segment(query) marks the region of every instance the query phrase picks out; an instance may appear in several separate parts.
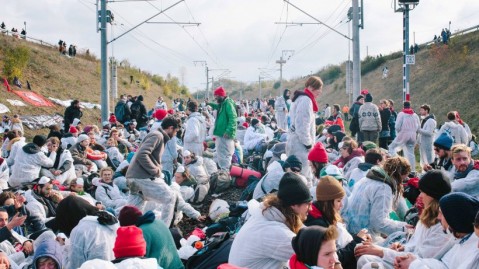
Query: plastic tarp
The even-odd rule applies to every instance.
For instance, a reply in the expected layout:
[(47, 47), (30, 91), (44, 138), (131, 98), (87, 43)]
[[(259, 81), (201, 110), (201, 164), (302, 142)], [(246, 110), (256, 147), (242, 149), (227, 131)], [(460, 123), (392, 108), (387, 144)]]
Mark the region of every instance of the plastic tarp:
[(11, 105), (16, 106), (28, 106), (25, 103), (19, 100), (7, 99), (5, 100), (8, 101)]
[(55, 105), (54, 104), (45, 98), (43, 96), (32, 91), (25, 91), (13, 90), (12, 92), (16, 94), (21, 97), (24, 101), (38, 107), (42, 106), (47, 107), (52, 107)]
[[(62, 106), (67, 107), (71, 105), (72, 100), (62, 100), (55, 98), (51, 97), (47, 97), (55, 103)], [(89, 109), (94, 109), (96, 108), (101, 110), (101, 105), (99, 104), (84, 102), (80, 102), (80, 106)]]
[(0, 103), (0, 113), (6, 113), (10, 112), (9, 108), (3, 104)]
[(36, 130), (49, 127), (49, 126), (54, 125), (60, 124), (64, 121), (62, 116), (57, 114), (52, 114), (54, 115), (42, 115), (30, 116), (24, 115), (26, 116), (21, 115), (21, 119), (24, 125), (28, 127), (29, 129)]

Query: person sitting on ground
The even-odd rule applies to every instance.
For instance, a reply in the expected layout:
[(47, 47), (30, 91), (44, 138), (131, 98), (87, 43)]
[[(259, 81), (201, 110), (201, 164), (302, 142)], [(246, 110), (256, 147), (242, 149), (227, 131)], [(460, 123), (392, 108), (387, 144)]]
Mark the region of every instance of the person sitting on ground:
[(312, 185), (315, 186), (317, 183), (317, 179), (318, 181), (321, 176), (321, 172), (327, 165), (328, 167), (328, 154), (324, 146), (321, 142), (317, 142), (314, 146), (308, 155), (308, 159), (311, 170), (313, 174), (314, 180)]
[(354, 254), (354, 250), (357, 244), (361, 243), (370, 239), (370, 237), (367, 233), (367, 230), (362, 230), (356, 235), (352, 236), (346, 229), (346, 227), (341, 218), (340, 213), (346, 193), (341, 184), (337, 179), (331, 176), (325, 176), (320, 179), (318, 184), (316, 187), (316, 201), (313, 202), (306, 221), (303, 224), (307, 226), (321, 226), (326, 228), (332, 225), (338, 230), (338, 237), (336, 240), (337, 253), (343, 269), (352, 268), (356, 268), (356, 259)]
[(307, 184), (306, 178), (301, 174), (302, 164), (298, 158), (294, 155), (290, 155), (282, 164), (280, 162), (276, 161), (271, 164), (267, 169), (267, 173), (257, 184), (253, 193), (253, 199), (260, 200), (265, 196), (271, 193), (277, 192), (281, 179), (286, 172), (292, 172), (300, 176), (304, 183)]
[(267, 136), (264, 132), (262, 125), (258, 119), (253, 119), (251, 122), (251, 126), (247, 128), (244, 138), (244, 149), (248, 151), (256, 151), (260, 153), (263, 153), (266, 148), (267, 144), (266, 145)]
[(9, 183), (11, 187), (19, 187), (23, 184), (30, 184), (34, 179), (39, 178), (41, 167), (50, 168), (54, 165), (54, 161), (56, 158), (56, 153), (53, 148), (48, 149), (50, 154), (48, 157), (41, 149), (45, 144), (47, 140), (45, 136), (41, 135), (37, 135), (33, 138), (33, 142), (25, 145), (16, 155), (16, 159), (15, 164), (13, 167), (11, 176), (9, 179)]
[(295, 253), (291, 257), (289, 261), (289, 268), (292, 269), (317, 268), (326, 268), (330, 269), (335, 268), (335, 264), (340, 264), (338, 260), (337, 251), (335, 242), (338, 237), (338, 233), (336, 229), (331, 226), (327, 228), (316, 226), (301, 229), (293, 239), (291, 243)]
[[(26, 142), (26, 138), (24, 137), (22, 132), (18, 131), (10, 131), (7, 133), (7, 137), (9, 140), (8, 144), (6, 149), (7, 149), (8, 154), (7, 163), (10, 168), (14, 165), (17, 154), (27, 143)], [(4, 143), (8, 143), (5, 140)]]
[(401, 220), (405, 214), (405, 201), (402, 196), (403, 190), (403, 180), (407, 178), (411, 170), (409, 163), (404, 157), (394, 157), (387, 160), (384, 165), (384, 169), (378, 166), (373, 166), (367, 174), (361, 181), (361, 183), (356, 185), (348, 199), (347, 206), (342, 213), (348, 227), (348, 231), (352, 233), (357, 233), (366, 228), (373, 237), (374, 241), (376, 242), (381, 240), (380, 234), (390, 235), (395, 232), (405, 230), (406, 222), (396, 221), (389, 218), (389, 213), (393, 210), (397, 212)]
[(451, 148), (453, 169), (451, 171), (452, 176), (451, 181), (452, 192), (461, 192), (466, 193), (478, 199), (479, 199), (479, 161), (473, 160), (471, 156), (471, 149), (467, 146), (463, 144), (456, 144)]
[(63, 149), (60, 145), (60, 140), (56, 137), (52, 137), (47, 140), (47, 147), (50, 152), (56, 152), (56, 156), (53, 167), (49, 169), (43, 168), (41, 170), (40, 175), (56, 180), (61, 184), (69, 185), (69, 181), (76, 178), (75, 168), (73, 164), (73, 157), (68, 149)]
[(62, 148), (67, 149), (68, 149), (72, 146), (77, 143), (77, 138), (78, 140), (79, 133), (78, 129), (74, 126), (71, 126), (69, 129), (68, 133), (64, 134), (61, 139), (61, 142)]
[(145, 257), (151, 258), (155, 258), (160, 266), (163, 268), (180, 269), (184, 268), (178, 255), (172, 235), (165, 224), (160, 220), (155, 219), (153, 212), (149, 211), (144, 214), (137, 208), (132, 206), (126, 206), (121, 210), (118, 218), (121, 226), (128, 226), (135, 225), (141, 229), (146, 242), (146, 252)]
[(357, 168), (354, 168), (346, 179), (348, 183), (348, 187), (351, 192), (354, 187), (354, 185), (367, 175), (368, 171), (374, 166), (380, 166), (384, 159), (380, 149), (376, 148), (371, 149), (367, 150), (365, 155), (364, 162), (358, 164)]
[[(33, 242), (15, 232), (12, 228), (19, 226), (25, 220), (26, 216), (21, 217), (21, 219), (17, 213), (13, 218), (12, 221), (9, 221), (9, 216), (5, 208), (0, 208), (0, 229), (6, 227), (7, 227), (8, 238), (0, 243), (0, 251), (8, 255), (9, 259), (17, 264), (22, 263), (29, 255), (33, 254)], [(17, 249), (21, 249), (21, 251), (17, 251)]]
[(277, 194), (271, 194), (267, 196), (261, 204), (255, 203), (253, 199), (248, 206), (251, 216), (246, 222), (235, 238), (232, 245), (228, 262), (235, 265), (245, 267), (252, 269), (275, 268), (281, 268), (286, 265), (288, 260), (294, 253), (291, 243), (292, 238), (296, 235), (303, 226), (303, 222), (306, 218), (310, 205), (312, 199), (308, 188), (304, 183), (299, 176), (291, 172), (286, 172), (280, 182)]
[(107, 161), (106, 161), (108, 157), (107, 153), (104, 152), (105, 148), (103, 146), (96, 143), (94, 135), (92, 134), (93, 135), (89, 135), (89, 139), (90, 143), (89, 144), (86, 148), (87, 155), (87, 159), (90, 160), (95, 163), (98, 168), (99, 170), (108, 166)]
[(420, 220), (416, 225), (414, 233), (404, 245), (397, 243), (393, 243), (389, 248), (383, 247), (368, 243), (358, 247), (356, 250), (356, 256), (360, 257), (358, 261), (358, 268), (371, 268), (371, 263), (375, 262), (381, 264), (382, 268), (393, 268), (396, 257), (403, 256), (407, 253), (411, 253), (421, 258), (433, 258), (441, 254), (439, 253), (452, 244), (453, 238), (450, 234), (445, 234), (438, 218), (439, 212), (439, 200), (451, 191), (451, 187), (447, 175), (443, 172), (439, 170), (431, 170), (422, 176), (419, 182), (419, 188), (421, 192), (419, 196), (424, 204), (424, 209), (419, 215)]
[(56, 230), (64, 233), (70, 240), (70, 248), (66, 255), (67, 256), (64, 268), (79, 268), (85, 261), (94, 259), (113, 260), (114, 256), (113, 250), (118, 226), (118, 220), (112, 215), (105, 211), (100, 211), (97, 207), (93, 206), (84, 199), (74, 196), (68, 196), (59, 203), (55, 220)]
[(89, 173), (98, 171), (98, 168), (94, 162), (88, 159), (87, 153), (87, 149), (90, 142), (89, 137), (85, 134), (83, 134), (78, 137), (78, 142), (71, 147), (70, 150), (73, 160), (74, 165), (76, 170), (79, 170), (85, 173)]
[(12, 132), (14, 130), (21, 131), (21, 133), (24, 133), (24, 130), (22, 122), (18, 114), (14, 114), (12, 119), (11, 121), (12, 123), (11, 128)]
[(110, 132), (109, 138), (112, 138), (117, 142), (118, 146), (119, 149), (122, 154), (127, 154), (131, 151), (133, 150), (132, 144), (126, 139), (120, 137), (120, 131), (116, 129), (112, 128)]
[(195, 154), (188, 151), (189, 150), (184, 150), (183, 153), (184, 163), (185, 167), (190, 171), (190, 175), (194, 177), (197, 183), (195, 190), (195, 196), (189, 201), (195, 204), (199, 204), (202, 203), (208, 193), (210, 187), (209, 180), (209, 176), (205, 167), (203, 163), (203, 158), (195, 156)]
[(39, 244), (35, 250), (35, 254), (33, 260), (33, 269), (60, 269), (64, 268), (63, 265), (63, 249), (60, 244), (56, 241), (52, 239), (47, 239)]
[(17, 213), (23, 216), (26, 216), (25, 222), (17, 227), (15, 227), (15, 231), (22, 236), (27, 236), (31, 234), (39, 231), (45, 229), (45, 225), (43, 221), (39, 217), (32, 214), (27, 208), (25, 204), (27, 199), (24, 196), (24, 191), (19, 190), (14, 193), (10, 191), (5, 191), (0, 194), (0, 206), (6, 209), (9, 215), (9, 220), (17, 214)]
[(174, 175), (174, 179), (172, 182), (172, 186), (174, 182), (175, 183), (180, 186), (179, 189), (183, 199), (187, 201), (193, 197), (195, 192), (194, 190), (197, 184), (196, 180), (190, 175), (189, 170), (182, 165), (179, 165), (175, 171)]
[(101, 202), (107, 209), (111, 209), (117, 212), (124, 206), (127, 204), (127, 199), (119, 189), (117, 185), (113, 184), (112, 178), (113, 176), (113, 170), (109, 167), (105, 167), (100, 170), (100, 175), (101, 179), (96, 189), (95, 193), (95, 197), (97, 201)]
[(59, 202), (63, 199), (63, 195), (59, 192), (53, 190), (53, 185), (51, 179), (44, 176), (38, 180), (38, 184), (35, 185), (33, 189), (25, 192), (25, 197), (27, 202), (26, 207), (31, 213), (31, 214), (40, 218), (40, 220), (46, 223), (52, 219), (56, 216), (56, 209)]
[(439, 169), (443, 171), (448, 173), (451, 178), (452, 176), (450, 173), (453, 168), (452, 159), (451, 147), (453, 146), (454, 141), (448, 132), (444, 132), (437, 137), (433, 145), (436, 156), (433, 163), (428, 164), (424, 165), (423, 170), (428, 171), (432, 169)]
[(109, 138), (106, 142), (106, 147), (105, 151), (108, 155), (107, 162), (109, 161), (110, 162), (110, 166), (114, 168), (115, 169), (117, 169), (122, 162), (123, 162), (125, 158), (124, 157), (120, 152), (117, 146), (118, 146), (117, 142), (113, 138)]
[(349, 178), (353, 170), (358, 167), (360, 163), (364, 162), (364, 151), (360, 148), (358, 146), (357, 142), (351, 139), (352, 140), (342, 142), (340, 149), (340, 153), (341, 157), (336, 161), (332, 163), (340, 168), (343, 168), (343, 173), (345, 178)]
[(85, 192), (84, 187), (84, 179), (82, 178), (76, 178), (78, 179), (71, 180), (70, 183), (69, 190), (77, 196), (84, 199), (94, 206), (97, 206), (97, 200), (90, 195), (89, 193)]
[(452, 244), (446, 245), (437, 257), (425, 258), (421, 258), (414, 254), (409, 253), (407, 255), (396, 257), (394, 264), (395, 268), (451, 268), (467, 269), (475, 267), (465, 267), (473, 262), (472, 259), (476, 258), (479, 251), (477, 247), (479, 241), (478, 237), (474, 234), (474, 220), (476, 215), (479, 210), (479, 200), (469, 195), (458, 192), (453, 192), (442, 197), (439, 202), (439, 211), (438, 218), (442, 226), (443, 232), (454, 236), (455, 240), (451, 242)]

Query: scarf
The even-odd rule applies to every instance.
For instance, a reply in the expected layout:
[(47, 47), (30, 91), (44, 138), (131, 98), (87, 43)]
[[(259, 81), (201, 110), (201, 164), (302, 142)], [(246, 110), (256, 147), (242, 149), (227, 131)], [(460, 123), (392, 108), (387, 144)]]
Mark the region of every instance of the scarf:
[(313, 204), (311, 205), (311, 209), (308, 213), (309, 215), (315, 219), (317, 219), (321, 217), (322, 217), (322, 212)]
[(357, 157), (363, 156), (365, 155), (363, 150), (359, 148), (354, 150), (353, 150), (351, 154), (345, 158), (341, 157), (333, 163), (335, 165), (339, 167), (339, 168), (343, 168), (352, 158)]
[(402, 110), (403, 113), (412, 115), (413, 113), (414, 115), (414, 110), (410, 108), (406, 109), (406, 108)]
[(289, 264), (290, 269), (308, 269), (308, 268), (305, 264), (301, 262), (297, 259), (297, 255), (295, 254), (294, 253), (290, 259)]
[(313, 112), (315, 112), (315, 113), (319, 111), (317, 102), (312, 93), (307, 87), (304, 91), (305, 94), (311, 99), (313, 106)]
[(479, 166), (477, 164), (477, 162), (471, 161), (466, 170), (463, 172), (456, 171), (454, 174), (454, 179), (458, 179), (465, 178), (471, 170), (472, 171), (475, 167)]

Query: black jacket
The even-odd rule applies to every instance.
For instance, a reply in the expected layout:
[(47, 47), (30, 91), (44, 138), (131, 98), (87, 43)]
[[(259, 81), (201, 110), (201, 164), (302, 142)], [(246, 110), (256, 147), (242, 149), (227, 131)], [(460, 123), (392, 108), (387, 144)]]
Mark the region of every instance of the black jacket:
[(65, 132), (69, 132), (69, 128), (75, 118), (81, 119), (82, 115), (82, 111), (78, 108), (71, 105), (72, 106), (67, 107), (64, 114), (64, 128)]

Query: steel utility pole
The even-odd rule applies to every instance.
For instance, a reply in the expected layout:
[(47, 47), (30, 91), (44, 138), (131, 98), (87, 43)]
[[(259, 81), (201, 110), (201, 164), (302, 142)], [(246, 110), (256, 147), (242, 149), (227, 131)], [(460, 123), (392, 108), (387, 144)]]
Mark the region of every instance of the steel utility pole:
[(107, 46), (107, 15), (106, 4), (107, 0), (100, 0), (101, 2), (100, 20), (101, 42), (101, 109), (101, 118), (102, 122), (107, 121), (109, 117), (109, 106), (108, 81), (108, 64), (107, 59), (108, 61)]
[(276, 63), (280, 65), (280, 81), (279, 79), (280, 85), (278, 89), (279, 89), (281, 93), (282, 79), (282, 70), (283, 64), (287, 63), (286, 62), (285, 58), (284, 60), (285, 54), (291, 53), (291, 55), (289, 55), (288, 59), (294, 54), (294, 50), (282, 50), (282, 54), (279, 60), (276, 61)]
[(360, 25), (359, 24), (359, 7), (358, 0), (352, 0), (352, 28), (353, 39), (352, 37), (353, 43), (353, 80), (352, 78), (353, 86), (353, 100), (356, 100), (360, 93), (361, 83), (361, 72), (360, 49), (360, 36), (359, 29)]

